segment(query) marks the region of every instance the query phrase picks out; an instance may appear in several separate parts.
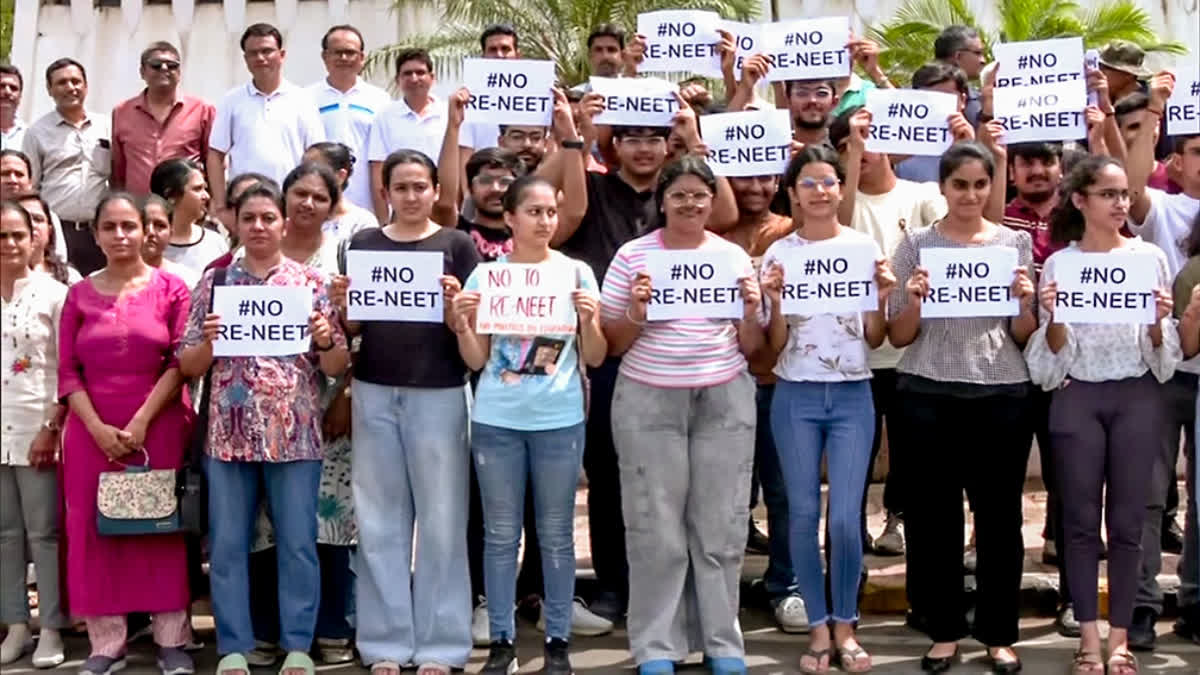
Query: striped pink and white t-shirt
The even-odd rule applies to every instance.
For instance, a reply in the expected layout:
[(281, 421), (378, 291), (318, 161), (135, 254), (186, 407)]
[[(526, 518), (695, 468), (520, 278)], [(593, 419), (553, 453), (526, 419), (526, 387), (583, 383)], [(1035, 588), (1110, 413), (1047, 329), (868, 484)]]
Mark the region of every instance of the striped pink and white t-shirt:
[[(728, 319), (674, 319), (647, 322), (621, 362), (620, 373), (642, 384), (667, 388), (695, 388), (719, 385), (730, 381), (747, 369), (747, 362), (740, 350), (736, 323)], [(665, 250), (660, 229), (623, 244), (617, 252), (604, 278), (601, 296), (601, 316), (604, 321), (616, 320), (624, 316), (629, 306), (630, 289), (637, 273), (646, 271), (646, 255), (648, 251)], [(727, 252), (738, 267), (744, 269), (746, 277), (754, 275), (751, 259), (742, 248), (712, 233), (706, 233), (706, 240), (695, 250)], [(688, 252), (679, 250), (681, 256)]]

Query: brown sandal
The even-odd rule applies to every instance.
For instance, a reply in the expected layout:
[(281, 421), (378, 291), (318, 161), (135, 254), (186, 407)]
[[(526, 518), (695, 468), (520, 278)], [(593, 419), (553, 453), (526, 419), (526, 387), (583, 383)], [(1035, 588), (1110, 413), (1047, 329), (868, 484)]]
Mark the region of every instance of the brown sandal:
[(1139, 672), (1139, 665), (1137, 659), (1132, 653), (1125, 649), (1121, 649), (1110, 653), (1107, 665), (1109, 675), (1137, 675)]
[[(799, 667), (801, 675), (825, 675), (829, 670), (829, 659), (831, 651), (829, 648), (821, 650), (816, 650), (809, 648), (801, 655), (801, 663)], [(813, 658), (817, 663), (816, 669), (805, 668), (802, 660), (806, 657)], [(821, 665), (823, 661), (825, 665), (824, 669)]]
[(1099, 650), (1081, 650), (1075, 653), (1072, 666), (1072, 675), (1089, 675), (1097, 673), (1101, 674), (1105, 673), (1105, 667), (1101, 659)]

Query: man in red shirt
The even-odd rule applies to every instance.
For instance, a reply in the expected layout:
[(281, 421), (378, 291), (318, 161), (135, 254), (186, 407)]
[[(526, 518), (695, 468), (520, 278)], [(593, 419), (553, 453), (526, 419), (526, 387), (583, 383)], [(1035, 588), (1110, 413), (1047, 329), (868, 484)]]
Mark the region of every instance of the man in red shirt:
[(136, 195), (147, 195), (150, 191), (149, 182), (151, 173), (157, 164), (167, 159), (186, 158), (203, 165), (208, 151), (208, 140), (215, 116), (215, 107), (206, 101), (179, 92), (182, 64), (178, 50), (170, 42), (154, 42), (142, 53), (140, 73), (147, 86), (141, 93), (117, 105), (112, 113), (112, 169), (110, 185), (113, 189), (124, 189)]

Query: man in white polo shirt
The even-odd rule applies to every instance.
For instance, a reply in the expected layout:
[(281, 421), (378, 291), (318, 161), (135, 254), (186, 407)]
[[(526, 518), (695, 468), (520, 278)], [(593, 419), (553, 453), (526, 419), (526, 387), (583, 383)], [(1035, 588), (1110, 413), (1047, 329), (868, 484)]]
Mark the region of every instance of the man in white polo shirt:
[(228, 92), (219, 104), (210, 139), (206, 167), (213, 204), (225, 203), (226, 159), (230, 176), (251, 172), (261, 173), (281, 183), (286, 175), (299, 164), (307, 147), (325, 140), (325, 131), (309, 92), (282, 78), (282, 66), (286, 56), (280, 32), (271, 24), (259, 23), (247, 27), (240, 42), (246, 64), (252, 76), (251, 81)]
[(360, 77), (365, 61), (365, 45), (361, 32), (350, 24), (331, 27), (322, 39), (322, 58), (327, 70), (327, 78), (308, 86), (324, 127), (327, 140), (343, 143), (350, 148), (354, 158), (353, 170), (344, 196), (357, 206), (368, 209), (373, 207), (369, 166), (366, 158), (368, 133), (374, 118), (391, 104), (391, 96), (382, 89), (366, 82)]
[(437, 163), (447, 125), (446, 103), (431, 93), (435, 77), (432, 61), (427, 51), (415, 48), (401, 51), (396, 57), (397, 83), (402, 93), (402, 98), (392, 103), (372, 121), (367, 141), (367, 156), (370, 163), (371, 194), (375, 214), (381, 224), (386, 223), (390, 214), (382, 183), (382, 166), (389, 154), (401, 149), (418, 150)]

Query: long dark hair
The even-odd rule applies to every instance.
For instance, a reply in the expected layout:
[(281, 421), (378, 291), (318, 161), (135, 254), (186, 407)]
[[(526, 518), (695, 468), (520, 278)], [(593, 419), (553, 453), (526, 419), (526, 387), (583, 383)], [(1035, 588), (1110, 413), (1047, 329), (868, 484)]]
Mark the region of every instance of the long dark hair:
[(688, 155), (667, 164), (661, 171), (654, 196), (654, 203), (658, 205), (658, 209), (647, 231), (660, 229), (666, 227), (666, 215), (663, 207), (666, 190), (677, 180), (686, 175), (694, 176), (703, 181), (710, 191), (715, 195), (717, 191), (717, 183), (716, 178), (711, 169), (703, 159), (692, 155)]
[(1094, 183), (1099, 172), (1110, 165), (1123, 169), (1121, 162), (1109, 156), (1090, 155), (1075, 164), (1063, 179), (1060, 186), (1057, 204), (1051, 213), (1048, 224), (1052, 241), (1063, 246), (1084, 237), (1085, 223), (1083, 215), (1073, 203), (1072, 195), (1083, 192)]
[(285, 197), (285, 207), (286, 205), (286, 194), (295, 183), (308, 176), (315, 175), (323, 182), (330, 198), (330, 215), (331, 217), (340, 200), (341, 192), (335, 176), (332, 169), (324, 163), (309, 161), (305, 161), (291, 171), (284, 179), (281, 190)]
[(43, 252), (43, 263), (53, 278), (61, 283), (70, 284), (70, 271), (71, 267), (56, 251), (57, 234), (53, 221), (53, 215), (47, 202), (36, 191), (15, 195), (15, 202), (34, 201), (38, 202), (47, 220), (47, 239)]

